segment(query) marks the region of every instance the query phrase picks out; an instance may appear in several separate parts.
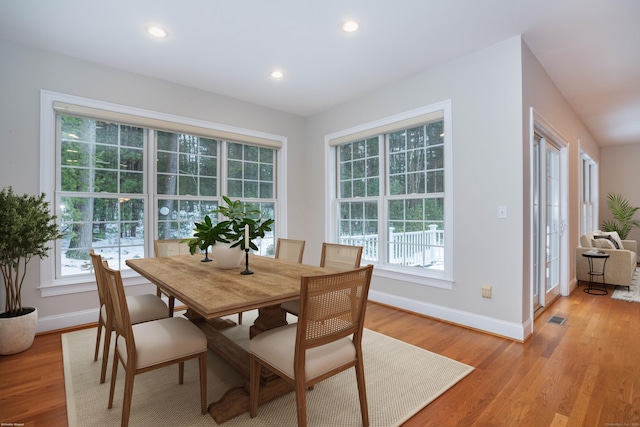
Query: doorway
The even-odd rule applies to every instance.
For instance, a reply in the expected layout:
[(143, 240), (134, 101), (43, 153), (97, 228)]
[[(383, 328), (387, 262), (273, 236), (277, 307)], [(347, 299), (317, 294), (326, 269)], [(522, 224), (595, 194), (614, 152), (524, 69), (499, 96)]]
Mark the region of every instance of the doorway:
[(567, 145), (552, 127), (539, 118), (534, 118), (534, 129), (532, 141), (532, 237), (532, 312), (535, 313), (543, 310), (560, 294), (566, 295), (567, 283), (566, 275), (568, 259), (566, 231), (567, 205), (567, 164), (566, 155)]

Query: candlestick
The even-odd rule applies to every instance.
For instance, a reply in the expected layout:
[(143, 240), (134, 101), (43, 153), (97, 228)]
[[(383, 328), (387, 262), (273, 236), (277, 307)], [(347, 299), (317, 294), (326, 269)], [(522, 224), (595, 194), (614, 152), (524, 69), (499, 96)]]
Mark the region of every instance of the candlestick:
[(245, 226), (245, 249), (247, 249), (250, 247), (249, 242), (250, 241), (249, 236), (249, 226), (247, 223)]
[(248, 275), (253, 274), (253, 271), (249, 270), (249, 256), (248, 258), (249, 253), (249, 249), (248, 246), (245, 250), (245, 266), (246, 264), (245, 270), (240, 273), (240, 274), (244, 275)]

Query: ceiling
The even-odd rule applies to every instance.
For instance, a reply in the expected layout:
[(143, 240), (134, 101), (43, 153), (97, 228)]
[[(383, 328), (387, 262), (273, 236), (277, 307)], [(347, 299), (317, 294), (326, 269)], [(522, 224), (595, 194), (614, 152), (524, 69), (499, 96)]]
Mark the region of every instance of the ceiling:
[[(564, 96), (601, 146), (640, 142), (640, 0), (630, 0), (234, 0), (0, 0), (0, 38), (196, 88), (298, 115), (308, 117), (435, 66), (520, 34)], [(150, 24), (161, 25), (169, 32), (165, 40), (154, 39), (144, 31)], [(354, 33), (344, 33), (340, 27), (347, 18), (360, 22), (360, 30)], [(274, 80), (268, 75), (276, 67), (285, 73), (284, 79)]]

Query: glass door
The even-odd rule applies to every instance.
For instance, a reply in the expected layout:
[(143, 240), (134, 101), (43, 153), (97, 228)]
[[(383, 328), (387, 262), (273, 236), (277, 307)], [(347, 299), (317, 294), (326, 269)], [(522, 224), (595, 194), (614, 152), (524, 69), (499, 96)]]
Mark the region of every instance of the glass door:
[(561, 244), (565, 226), (562, 218), (561, 193), (561, 162), (560, 150), (544, 138), (536, 135), (534, 139), (533, 162), (533, 244), (533, 296), (534, 311), (544, 307), (558, 295), (560, 290), (561, 252)]

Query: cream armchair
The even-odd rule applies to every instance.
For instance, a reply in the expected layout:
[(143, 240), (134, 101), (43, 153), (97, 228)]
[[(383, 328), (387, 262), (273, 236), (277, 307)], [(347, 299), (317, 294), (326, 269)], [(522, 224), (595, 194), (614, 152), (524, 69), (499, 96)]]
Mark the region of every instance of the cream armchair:
[[(576, 273), (578, 281), (589, 281), (589, 267), (587, 258), (581, 255), (585, 252), (592, 249), (597, 249), (605, 252), (610, 255), (606, 263), (604, 282), (611, 285), (626, 286), (630, 286), (637, 261), (637, 242), (634, 240), (620, 240), (616, 233), (612, 237), (618, 241), (622, 249), (613, 249), (594, 246), (595, 242), (594, 236), (600, 233), (589, 233), (580, 237), (580, 242), (581, 246), (576, 248)], [(594, 262), (598, 263), (598, 259)], [(600, 268), (597, 265), (596, 269)]]

